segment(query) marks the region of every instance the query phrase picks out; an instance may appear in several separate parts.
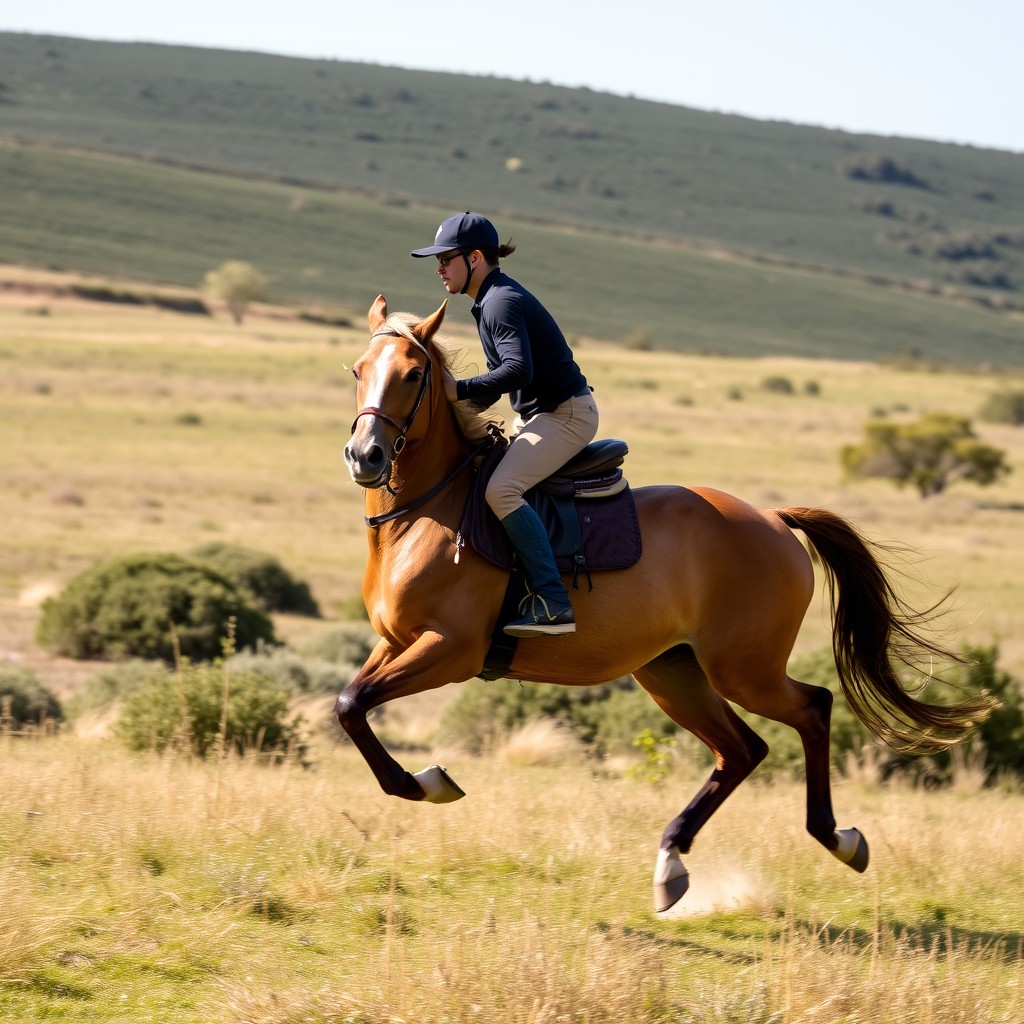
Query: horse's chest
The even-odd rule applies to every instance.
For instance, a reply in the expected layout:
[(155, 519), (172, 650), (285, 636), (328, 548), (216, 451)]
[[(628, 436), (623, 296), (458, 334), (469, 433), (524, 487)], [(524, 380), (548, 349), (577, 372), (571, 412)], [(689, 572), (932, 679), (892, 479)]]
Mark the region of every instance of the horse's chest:
[(419, 521), (392, 543), (381, 545), (368, 566), (368, 572), (376, 577), (379, 587), (394, 600), (399, 600), (410, 592), (424, 587), (434, 591), (447, 585), (449, 580), (454, 581), (456, 567), (454, 539), (434, 523)]

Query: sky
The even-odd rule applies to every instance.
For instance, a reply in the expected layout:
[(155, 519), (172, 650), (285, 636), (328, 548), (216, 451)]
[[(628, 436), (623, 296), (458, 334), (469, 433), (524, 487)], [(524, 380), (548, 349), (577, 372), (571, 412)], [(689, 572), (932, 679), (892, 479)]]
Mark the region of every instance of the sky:
[(638, 0), (616, 3), (605, 0), (331, 0), (292, 0), (288, 2), (184, 0), (149, 5), (135, 0), (7, 0), (0, 9), (0, 29), (111, 40), (173, 43), (531, 80), (633, 96), (726, 113), (882, 135), (897, 135), (1024, 152), (1024, 0)]

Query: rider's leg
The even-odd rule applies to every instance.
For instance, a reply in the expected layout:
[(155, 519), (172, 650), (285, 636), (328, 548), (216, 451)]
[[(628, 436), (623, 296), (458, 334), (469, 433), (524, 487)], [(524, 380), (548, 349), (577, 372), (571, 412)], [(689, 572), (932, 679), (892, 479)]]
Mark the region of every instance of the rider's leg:
[(568, 400), (550, 413), (542, 413), (532, 417), (522, 425), (509, 449), (497, 467), (487, 487), (486, 500), (501, 522), (523, 564), (532, 594), (525, 615), (506, 626), (506, 632), (521, 636), (567, 633), (575, 629), (571, 606), (556, 566), (546, 531), (538, 516), (523, 500), (524, 492), (556, 471), (593, 439), (597, 431), (598, 413), (590, 393)]
[(575, 619), (566, 588), (559, 574), (546, 529), (537, 514), (529, 505), (524, 503), (513, 513), (501, 520), (501, 524), (513, 544), (526, 575), (530, 591), (521, 616), (505, 625), (505, 632), (517, 636), (564, 634), (575, 632)]

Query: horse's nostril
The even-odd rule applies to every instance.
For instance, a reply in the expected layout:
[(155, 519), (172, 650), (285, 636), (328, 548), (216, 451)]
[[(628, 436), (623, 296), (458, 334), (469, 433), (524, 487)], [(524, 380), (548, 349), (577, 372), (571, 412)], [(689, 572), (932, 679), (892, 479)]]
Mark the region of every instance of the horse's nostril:
[(383, 468), (385, 461), (385, 454), (383, 448), (378, 445), (374, 445), (367, 454), (366, 460), (369, 465), (374, 468)]

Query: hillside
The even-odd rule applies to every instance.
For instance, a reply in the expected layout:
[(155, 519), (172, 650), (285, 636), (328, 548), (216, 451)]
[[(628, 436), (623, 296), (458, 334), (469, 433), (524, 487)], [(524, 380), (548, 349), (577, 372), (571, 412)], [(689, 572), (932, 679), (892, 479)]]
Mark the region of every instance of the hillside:
[[(398, 290), (403, 304), (423, 308), (440, 297), (428, 274), (401, 259), (451, 208), (484, 208), (522, 244), (515, 271), (546, 296), (554, 281), (563, 288), (561, 315), (571, 331), (619, 338), (642, 332), (657, 345), (720, 352), (791, 352), (880, 358), (913, 351), (944, 361), (1022, 365), (1020, 322), (999, 311), (1024, 305), (1024, 155), (944, 144), (866, 136), (752, 120), (550, 85), (192, 48), (112, 43), (0, 33), (0, 183), (7, 236), (0, 244), (0, 259), (192, 283), (217, 259), (248, 258), (272, 275), (282, 299), (362, 305), (379, 290)], [(956, 297), (960, 303), (921, 301), (921, 295)], [(98, 153), (122, 158), (97, 164)]]

